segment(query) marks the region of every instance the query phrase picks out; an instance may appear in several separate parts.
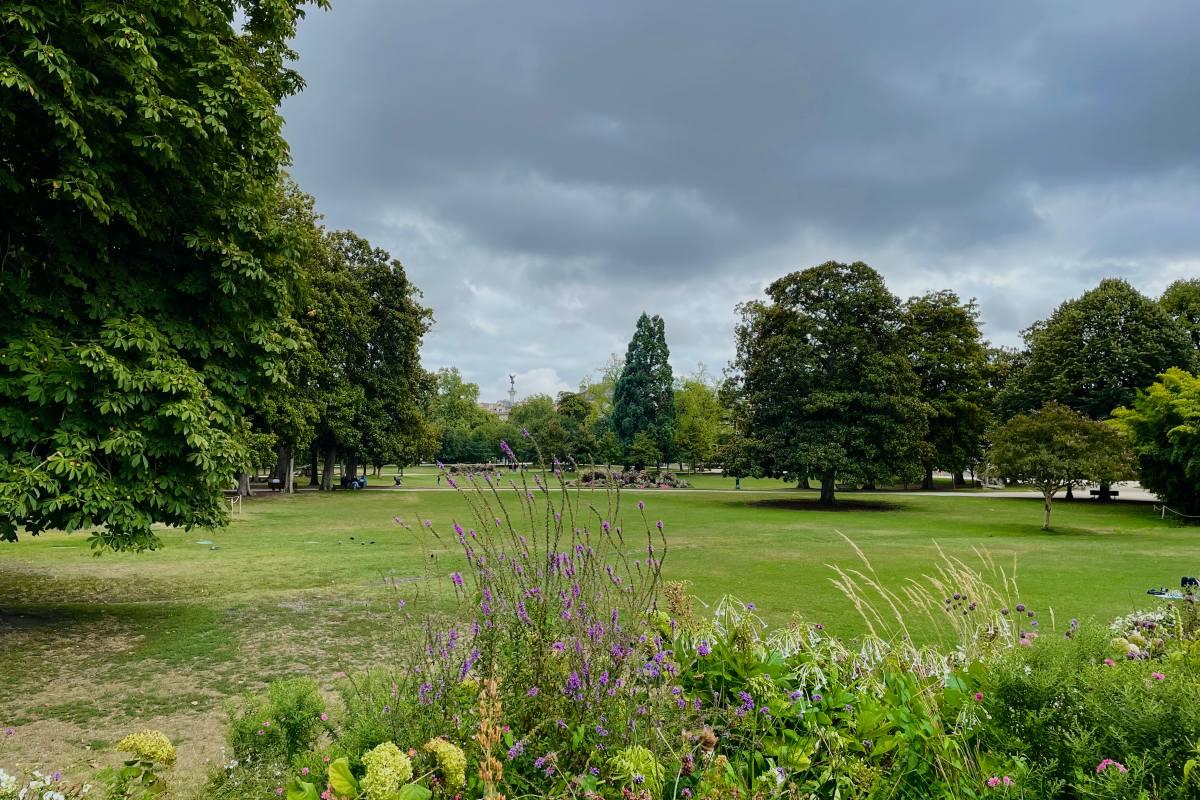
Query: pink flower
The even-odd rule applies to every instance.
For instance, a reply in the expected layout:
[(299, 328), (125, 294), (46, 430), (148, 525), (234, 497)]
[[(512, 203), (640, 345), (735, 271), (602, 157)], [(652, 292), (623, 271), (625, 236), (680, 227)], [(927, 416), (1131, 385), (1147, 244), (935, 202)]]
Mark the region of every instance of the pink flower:
[(999, 777), (995, 776), (991, 776), (987, 781), (987, 786), (993, 788), (999, 785), (1001, 781)]
[(1114, 667), (1115, 663), (1113, 659), (1109, 658), (1105, 658), (1103, 663), (1109, 667)]
[(1161, 681), (1165, 680), (1165, 674), (1158, 672), (1152, 672), (1151, 675), (1152, 678), (1157, 681)]
[(982, 702), (984, 698), (984, 694), (981, 692), (977, 692), (973, 695), (976, 702)]
[(1012, 786), (1014, 782), (1012, 778), (1006, 775), (1001, 779), (1005, 786)]
[(282, 787), (276, 787), (275, 791), (276, 795), (281, 796), (284, 794), (284, 788)]
[(1110, 767), (1116, 768), (1121, 773), (1127, 772), (1127, 768), (1121, 763), (1109, 758), (1104, 758), (1097, 766), (1095, 771), (1098, 775)]
[(324, 722), (324, 721), (328, 721), (329, 717), (327, 713), (322, 713), (320, 716), (320, 720)]
[(304, 777), (308, 775), (310, 771), (308, 767), (304, 767), (301, 769), (301, 773)]
[(330, 761), (330, 757), (326, 755), (327, 756), (323, 756), (323, 763), (328, 764)]

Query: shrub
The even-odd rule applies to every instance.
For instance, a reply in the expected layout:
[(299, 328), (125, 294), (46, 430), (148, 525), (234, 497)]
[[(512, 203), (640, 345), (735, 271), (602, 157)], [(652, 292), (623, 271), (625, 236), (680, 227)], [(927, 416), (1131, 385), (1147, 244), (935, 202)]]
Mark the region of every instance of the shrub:
[(313, 749), (326, 726), (321, 716), (326, 715), (326, 707), (315, 682), (309, 679), (296, 678), (277, 681), (271, 684), (264, 695), (246, 696), (233, 704), (230, 711), (228, 741), (236, 760), (286, 764), (303, 752)]

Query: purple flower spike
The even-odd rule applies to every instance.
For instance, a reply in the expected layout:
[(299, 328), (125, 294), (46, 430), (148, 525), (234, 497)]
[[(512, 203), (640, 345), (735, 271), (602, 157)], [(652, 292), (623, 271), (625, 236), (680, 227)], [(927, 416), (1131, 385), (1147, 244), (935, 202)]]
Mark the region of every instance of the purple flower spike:
[(454, 585), (458, 587), (462, 587), (464, 582), (463, 577), (460, 573), (456, 572), (451, 574), (451, 579)]
[(640, 511), (645, 509), (645, 503), (643, 500), (639, 500), (637, 505)]

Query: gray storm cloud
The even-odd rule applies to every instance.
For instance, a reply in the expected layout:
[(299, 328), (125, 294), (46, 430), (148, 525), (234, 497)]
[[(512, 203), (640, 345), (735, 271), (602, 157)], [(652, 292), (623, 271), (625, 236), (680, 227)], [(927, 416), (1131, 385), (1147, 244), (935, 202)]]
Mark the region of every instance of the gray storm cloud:
[(1154, 294), (1174, 277), (1200, 274), (1200, 47), (1200, 5), (1193, 2), (963, 3), (645, 2), (399, 3), (389, 0), (343, 0), (304, 21), (297, 44), (308, 89), (285, 106), (297, 180), (314, 195), (330, 226), (353, 228), (401, 258), (438, 318), (423, 352), (427, 367), (457, 365), (491, 397), (503, 396), (509, 371), (523, 376), (522, 393), (572, 386), (623, 347), (641, 310), (663, 315), (676, 369), (690, 371), (701, 360), (717, 371), (731, 357), (734, 307), (779, 274), (826, 260), (867, 260), (903, 295), (946, 286), (979, 300), (989, 338), (1014, 344), (1020, 329), (1107, 275), (1121, 275)]

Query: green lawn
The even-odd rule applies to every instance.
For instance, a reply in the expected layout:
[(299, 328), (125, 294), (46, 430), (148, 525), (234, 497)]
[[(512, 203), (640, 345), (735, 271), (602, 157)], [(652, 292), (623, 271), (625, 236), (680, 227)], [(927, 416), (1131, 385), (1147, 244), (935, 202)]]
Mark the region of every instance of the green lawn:
[[(183, 742), (181, 769), (193, 777), (219, 755), (222, 702), (232, 694), (282, 675), (304, 673), (326, 682), (336, 673), (387, 658), (400, 620), (396, 600), (403, 595), (414, 615), (447, 608), (444, 577), (459, 559), (452, 552), (429, 548), (425, 533), (405, 531), (391, 519), (448, 521), (464, 513), (462, 501), (454, 492), (372, 491), (262, 496), (247, 502), (243, 515), (224, 531), (163, 532), (164, 548), (153, 553), (92, 555), (84, 536), (47, 535), (0, 547), (0, 639), (4, 644), (4, 689), (0, 696), (0, 727), (13, 725), (18, 733), (0, 746), (0, 762), (72, 768), (92, 758), (91, 752), (134, 728), (156, 725)], [(1039, 500), (970, 496), (969, 492), (922, 495), (845, 494), (837, 511), (819, 510), (810, 491), (651, 491), (627, 493), (645, 499), (650, 520), (665, 519), (670, 545), (665, 568), (668, 578), (689, 580), (697, 596), (710, 602), (729, 592), (755, 604), (770, 622), (783, 622), (795, 611), (847, 635), (864, 629), (848, 601), (831, 586), (829, 564), (854, 565), (856, 558), (840, 533), (857, 542), (890, 587), (931, 570), (938, 543), (948, 552), (974, 561), (977, 547), (1009, 566), (1015, 559), (1022, 599), (1063, 626), (1069, 617), (1108, 617), (1153, 604), (1144, 590), (1200, 571), (1200, 530), (1162, 523), (1147, 504), (1059, 503), (1054, 511), (1055, 533), (1041, 533)], [(700, 486), (724, 489), (731, 479), (701, 475)], [(405, 486), (432, 484), (432, 473), (416, 473)], [(745, 482), (746, 489), (780, 487), (779, 482)]]

